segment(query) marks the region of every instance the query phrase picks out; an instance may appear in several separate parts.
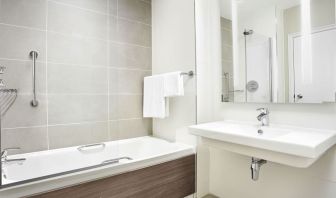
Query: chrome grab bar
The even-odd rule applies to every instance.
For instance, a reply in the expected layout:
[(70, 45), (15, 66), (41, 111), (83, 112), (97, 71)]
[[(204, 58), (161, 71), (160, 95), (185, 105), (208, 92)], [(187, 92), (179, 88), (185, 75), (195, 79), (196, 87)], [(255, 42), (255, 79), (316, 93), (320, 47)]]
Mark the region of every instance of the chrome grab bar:
[(134, 160), (132, 158), (128, 157), (119, 157), (121, 158), (117, 158), (103, 161), (102, 164), (110, 164), (119, 163), (120, 160), (125, 160), (123, 159), (128, 160)]
[(31, 51), (30, 54), (31, 59), (32, 57), (33, 63), (32, 68), (32, 72), (33, 88), (33, 100), (31, 101), (31, 105), (32, 107), (36, 107), (38, 106), (38, 102), (36, 98), (36, 60), (38, 56), (38, 52), (34, 51)]
[(98, 143), (94, 144), (84, 145), (77, 148), (77, 150), (81, 152), (81, 151), (85, 151), (84, 150), (92, 147), (96, 147), (100, 146), (104, 149), (106, 147), (105, 143)]

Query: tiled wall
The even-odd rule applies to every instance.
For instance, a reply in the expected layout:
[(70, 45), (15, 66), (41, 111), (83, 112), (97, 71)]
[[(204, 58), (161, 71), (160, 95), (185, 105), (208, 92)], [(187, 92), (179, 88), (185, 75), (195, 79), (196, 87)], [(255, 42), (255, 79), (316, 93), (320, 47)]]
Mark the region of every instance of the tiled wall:
[(222, 92), (223, 96), (222, 100), (225, 102), (233, 102), (234, 98), (233, 99), (234, 95), (233, 89), (234, 91), (233, 72), (233, 62), (232, 31), (232, 21), (228, 19), (221, 17), (221, 24), (222, 54), (222, 73), (223, 71), (222, 80)]
[[(30, 152), (118, 139), (129, 138), (151, 134), (153, 122), (149, 119), (142, 119), (142, 99), (143, 77), (151, 74), (151, 0), (0, 0), (0, 65), (7, 68), (2, 76), (7, 88), (19, 88), (19, 95), (13, 106), (2, 119), (2, 148), (21, 147), (21, 152)], [(32, 68), (29, 53), (32, 50), (38, 51), (37, 74), (37, 88), (39, 105), (36, 109), (29, 105), (32, 98)]]

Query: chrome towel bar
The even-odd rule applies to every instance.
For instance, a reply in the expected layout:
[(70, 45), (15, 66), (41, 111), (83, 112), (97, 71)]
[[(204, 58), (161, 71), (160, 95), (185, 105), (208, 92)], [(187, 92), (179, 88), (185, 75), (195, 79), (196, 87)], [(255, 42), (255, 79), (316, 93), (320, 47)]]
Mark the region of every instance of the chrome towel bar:
[(181, 75), (186, 76), (193, 77), (194, 76), (194, 72), (192, 71), (188, 71), (190, 72), (182, 72)]

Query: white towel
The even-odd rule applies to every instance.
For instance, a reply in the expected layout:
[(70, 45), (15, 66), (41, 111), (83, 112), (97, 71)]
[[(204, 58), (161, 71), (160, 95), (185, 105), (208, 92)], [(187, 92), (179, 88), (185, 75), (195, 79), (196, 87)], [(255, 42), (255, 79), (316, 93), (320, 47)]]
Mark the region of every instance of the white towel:
[(166, 108), (166, 103), (164, 93), (164, 76), (160, 75), (154, 75), (156, 76), (152, 76), (146, 77), (144, 79), (144, 91), (143, 112), (143, 117), (160, 118), (165, 118), (167, 113)]
[(180, 72), (173, 72), (164, 74), (151, 76), (144, 78), (144, 88), (143, 113), (143, 117), (148, 118), (159, 118), (163, 119), (169, 116), (169, 101), (168, 97), (183, 96), (184, 94), (183, 77)]
[(183, 76), (182, 76), (180, 71), (176, 72), (174, 72), (163, 74), (164, 78), (164, 96), (167, 97), (183, 96), (184, 94)]

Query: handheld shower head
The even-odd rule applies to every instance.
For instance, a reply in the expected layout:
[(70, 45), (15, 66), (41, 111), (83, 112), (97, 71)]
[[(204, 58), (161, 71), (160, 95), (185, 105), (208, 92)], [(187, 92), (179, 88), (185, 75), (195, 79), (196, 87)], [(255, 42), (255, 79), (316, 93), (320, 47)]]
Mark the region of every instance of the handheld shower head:
[(253, 34), (255, 32), (252, 30), (245, 30), (243, 33), (245, 36)]

